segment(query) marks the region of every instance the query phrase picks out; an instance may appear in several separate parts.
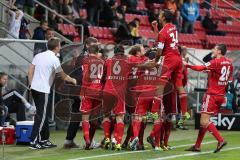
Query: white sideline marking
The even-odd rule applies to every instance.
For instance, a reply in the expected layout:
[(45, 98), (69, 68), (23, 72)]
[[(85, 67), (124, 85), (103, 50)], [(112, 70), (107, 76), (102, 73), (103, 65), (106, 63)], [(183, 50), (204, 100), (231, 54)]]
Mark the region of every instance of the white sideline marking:
[[(214, 155), (213, 151), (204, 151), (206, 152), (195, 153), (191, 153), (176, 155), (170, 156), (160, 157), (162, 158), (148, 159), (151, 160), (163, 160), (177, 158), (182, 157), (195, 156), (205, 154), (213, 153)], [(240, 147), (232, 147), (230, 148), (223, 149), (219, 152), (222, 152), (227, 151), (240, 149)]]
[[(84, 157), (79, 158), (67, 159), (70, 160), (82, 160), (89, 159), (98, 158), (111, 156), (115, 156), (125, 154), (129, 154), (140, 153), (144, 152), (155, 151), (152, 149), (148, 149), (150, 150), (135, 151), (130, 151), (117, 153), (107, 154), (98, 155), (94, 156)], [(184, 147), (191, 146), (194, 144), (187, 144), (183, 145), (173, 146), (173, 148), (179, 148)], [(209, 144), (217, 142), (215, 141), (208, 141), (210, 142), (201, 143), (204, 144)]]

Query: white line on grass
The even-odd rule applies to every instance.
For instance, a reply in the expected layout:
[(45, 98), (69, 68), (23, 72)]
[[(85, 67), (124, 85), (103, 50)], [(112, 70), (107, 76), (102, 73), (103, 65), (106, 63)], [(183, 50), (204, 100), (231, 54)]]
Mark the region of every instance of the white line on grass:
[[(139, 153), (153, 151), (153, 149), (149, 149), (151, 150), (134, 151), (130, 151), (117, 153), (107, 154), (105, 154), (93, 156), (85, 157), (70, 159), (68, 160), (83, 160), (88, 159), (99, 158), (111, 156), (115, 156), (125, 154), (130, 154)], [(192, 144), (187, 144), (183, 145), (173, 146), (173, 148), (180, 148), (194, 145)], [(201, 143), (204, 144), (209, 144), (217, 142), (215, 141), (208, 141), (210, 142)]]
[[(207, 152), (191, 153), (183, 154), (170, 156), (160, 157), (162, 158), (148, 159), (151, 160), (163, 160), (176, 158), (183, 157), (196, 156), (206, 154), (213, 153), (213, 151), (205, 151)], [(240, 149), (240, 147), (232, 147), (230, 148), (222, 149), (221, 152), (227, 151)]]

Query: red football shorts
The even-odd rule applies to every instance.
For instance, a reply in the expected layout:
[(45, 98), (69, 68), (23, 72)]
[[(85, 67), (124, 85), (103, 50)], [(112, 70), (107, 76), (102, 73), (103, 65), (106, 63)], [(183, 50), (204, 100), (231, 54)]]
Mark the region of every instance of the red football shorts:
[(162, 100), (160, 98), (154, 97), (153, 100), (152, 105), (151, 112), (154, 113), (162, 114), (164, 112), (164, 108), (162, 104)]
[(162, 72), (161, 77), (164, 79), (170, 79), (171, 77), (171, 81), (174, 83), (175, 87), (177, 87), (182, 86), (183, 72), (183, 66), (182, 59), (180, 55), (172, 54), (164, 56), (163, 55), (162, 62)]
[(201, 111), (202, 113), (213, 114), (214, 114), (214, 115), (218, 113), (221, 106), (225, 101), (225, 97), (222, 95), (215, 95), (205, 94), (203, 99), (203, 103)]
[(152, 98), (148, 98), (138, 97), (137, 99), (136, 106), (134, 114), (144, 116), (142, 115), (146, 115), (147, 112), (150, 111), (152, 104), (153, 100)]
[(86, 113), (90, 112), (97, 107), (100, 109), (101, 109), (102, 102), (100, 100), (94, 99), (87, 97), (83, 97), (80, 105), (80, 110), (81, 112)]

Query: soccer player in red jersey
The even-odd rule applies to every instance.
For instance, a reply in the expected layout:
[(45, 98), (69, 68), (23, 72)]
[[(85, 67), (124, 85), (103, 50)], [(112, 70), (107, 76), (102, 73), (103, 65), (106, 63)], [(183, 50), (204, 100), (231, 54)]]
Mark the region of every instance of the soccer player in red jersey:
[[(176, 27), (173, 23), (172, 25), (173, 15), (170, 10), (163, 10), (160, 14), (159, 18), (161, 23), (162, 23), (163, 27), (159, 33), (158, 35), (158, 39), (157, 50), (155, 61), (148, 63), (142, 65), (142, 67), (146, 67), (149, 68), (157, 66), (159, 66), (159, 60), (162, 55), (162, 66), (163, 68), (167, 68), (167, 71), (161, 74), (161, 78), (166, 81), (171, 80), (173, 83), (178, 93), (180, 101), (180, 105), (184, 107), (185, 108), (187, 108), (187, 94), (182, 84), (182, 75), (183, 65), (181, 56), (178, 50), (178, 32)], [(161, 96), (164, 94), (164, 90), (165, 84), (161, 85), (159, 85), (158, 95)], [(157, 31), (157, 23), (153, 23), (154, 30)], [(187, 112), (183, 113), (183, 117), (188, 117), (189, 119), (189, 115)]]
[(90, 136), (90, 126), (89, 119), (90, 121), (90, 116), (94, 114), (93, 110), (101, 106), (101, 100), (97, 99), (98, 98), (94, 99), (94, 97), (100, 97), (99, 95), (102, 89), (101, 78), (102, 80), (104, 62), (102, 59), (98, 58), (99, 46), (96, 44), (89, 46), (88, 50), (89, 54), (84, 57), (82, 66), (83, 70), (83, 75), (82, 84), (81, 95), (84, 95), (81, 102), (80, 107), (80, 111), (82, 114), (82, 125), (83, 133), (86, 144), (85, 150), (86, 149), (90, 149), (91, 139), (92, 141), (93, 136), (94, 135)]
[[(106, 113), (107, 116), (104, 118), (102, 123), (103, 125), (104, 135), (105, 137), (104, 148), (109, 148), (110, 146), (111, 141), (112, 143), (112, 149), (117, 150), (121, 150), (121, 142), (123, 137), (124, 131), (124, 116), (126, 112), (125, 109), (125, 95), (127, 80), (128, 73), (130, 72), (128, 68), (127, 56), (124, 55), (124, 47), (120, 45), (116, 45), (114, 49), (114, 55), (113, 57), (106, 60), (105, 65), (106, 83), (105, 81), (104, 91), (110, 92), (111, 93), (118, 98), (115, 107), (110, 109), (112, 109), (112, 113)], [(111, 126), (111, 122), (109, 116), (111, 114), (116, 118), (116, 122), (114, 128), (114, 135), (112, 139), (113, 140), (109, 140), (111, 139), (111, 130), (110, 132)], [(107, 101), (109, 97), (102, 97)]]
[[(143, 72), (136, 67), (137, 64), (140, 64), (145, 62), (145, 61), (149, 59), (145, 56), (144, 57), (145, 52), (144, 47), (141, 45), (134, 45), (129, 52), (129, 54), (128, 61), (131, 67), (130, 68), (130, 73), (128, 77), (128, 87), (126, 102), (128, 106), (127, 108), (128, 112), (132, 115), (131, 120), (132, 120), (131, 124), (128, 129), (127, 136), (123, 144), (124, 148), (127, 146), (130, 138), (131, 136), (131, 142), (136, 138), (135, 142), (134, 140), (134, 146), (132, 142), (131, 145), (132, 150), (136, 150), (137, 148), (138, 142), (140, 142), (142, 147), (143, 145), (143, 134), (145, 126), (143, 122), (142, 123), (142, 118), (145, 114), (149, 105), (149, 103), (143, 100), (139, 100), (139, 97), (137, 97), (137, 93), (133, 91), (136, 85), (139, 78)], [(138, 137), (142, 137), (139, 141)]]
[(209, 71), (208, 74), (208, 88), (206, 93), (205, 94), (201, 111), (201, 115), (200, 124), (201, 125), (195, 145), (185, 150), (188, 151), (200, 152), (201, 143), (203, 139), (206, 132), (207, 131), (208, 131), (215, 137), (218, 142), (217, 147), (214, 151), (214, 153), (216, 153), (220, 151), (227, 143), (221, 135), (215, 126), (210, 120), (211, 115), (216, 114), (217, 114), (219, 110), (221, 105), (225, 100), (226, 88), (228, 84), (228, 82), (232, 81), (233, 66), (231, 60), (225, 57), (225, 55), (227, 51), (226, 45), (222, 44), (219, 44), (215, 46), (213, 53), (214, 59), (204, 65), (199, 66), (195, 66), (187, 65), (187, 67), (193, 69), (191, 70), (200, 71)]

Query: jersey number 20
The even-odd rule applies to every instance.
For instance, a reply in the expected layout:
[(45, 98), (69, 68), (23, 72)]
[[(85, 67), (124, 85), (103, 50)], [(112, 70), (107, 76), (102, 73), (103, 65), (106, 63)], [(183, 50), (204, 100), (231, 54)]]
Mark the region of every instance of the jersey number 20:
[(99, 65), (95, 64), (91, 64), (90, 69), (91, 75), (90, 73), (90, 78), (94, 79), (98, 79), (96, 78), (101, 79), (102, 78), (103, 72), (103, 64), (97, 64)]

